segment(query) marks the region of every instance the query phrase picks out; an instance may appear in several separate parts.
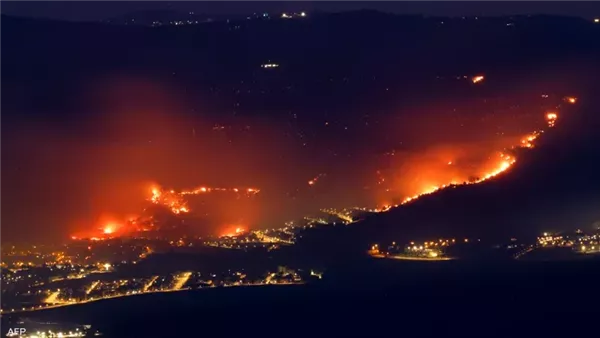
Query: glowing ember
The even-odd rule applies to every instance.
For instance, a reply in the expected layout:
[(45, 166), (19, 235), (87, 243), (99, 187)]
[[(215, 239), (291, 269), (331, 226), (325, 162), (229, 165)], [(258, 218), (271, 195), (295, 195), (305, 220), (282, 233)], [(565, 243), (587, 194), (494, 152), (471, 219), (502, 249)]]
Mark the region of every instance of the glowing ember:
[(566, 101), (569, 103), (574, 104), (577, 102), (577, 98), (575, 97), (566, 97), (565, 100)]
[(540, 135), (538, 134), (540, 133), (536, 132), (534, 133), (533, 133), (524, 137), (521, 141), (521, 147), (529, 148), (533, 148), (533, 141)]
[(103, 233), (106, 234), (110, 234), (114, 233), (115, 230), (114, 226), (110, 225), (108, 225), (103, 229)]
[(479, 83), (483, 81), (484, 80), (484, 76), (483, 75), (480, 75), (472, 77), (472, 82), (476, 84), (477, 83)]
[(556, 119), (557, 121), (558, 116), (557, 114), (553, 112), (550, 112), (546, 114), (546, 119), (549, 127), (554, 127), (555, 125)]
[(324, 177), (326, 175), (324, 174), (320, 174), (316, 176), (315, 177), (308, 181), (308, 185), (310, 185), (311, 186), (316, 184), (320, 178)]

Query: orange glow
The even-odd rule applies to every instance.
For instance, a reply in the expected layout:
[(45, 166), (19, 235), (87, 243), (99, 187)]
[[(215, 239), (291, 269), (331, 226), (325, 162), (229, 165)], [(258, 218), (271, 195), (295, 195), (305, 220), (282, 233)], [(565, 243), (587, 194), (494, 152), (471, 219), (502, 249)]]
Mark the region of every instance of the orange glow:
[(244, 227), (240, 226), (237, 226), (233, 227), (227, 227), (227, 229), (219, 236), (222, 237), (235, 237), (245, 233), (247, 231)]
[[(241, 192), (248, 197), (257, 194), (261, 191), (255, 188), (226, 188), (200, 187), (196, 189), (190, 190), (177, 191), (172, 189), (167, 190), (156, 185), (152, 185), (149, 190), (149, 196), (145, 199), (153, 204), (165, 207), (173, 213), (178, 215), (192, 212), (185, 198), (188, 195), (194, 195), (215, 192), (232, 192), (238, 194)], [(140, 231), (147, 231), (150, 229), (142, 224), (138, 224), (138, 216), (132, 216), (131, 214), (126, 217), (103, 216), (103, 221), (97, 223), (103, 224), (94, 231), (90, 231), (71, 235), (71, 239), (88, 238), (93, 241), (98, 241), (103, 240), (109, 237), (121, 236), (126, 233)], [(246, 229), (239, 227), (230, 231), (229, 235), (233, 235), (243, 233)]]
[(484, 80), (484, 76), (483, 75), (480, 75), (472, 77), (472, 82), (476, 84), (477, 83), (479, 83), (483, 81)]
[(520, 146), (522, 147), (529, 148), (533, 148), (533, 141), (535, 141), (539, 135), (538, 131), (529, 135), (527, 135), (523, 138), (522, 138)]
[(568, 103), (575, 104), (577, 102), (577, 98), (575, 97), (566, 97), (565, 99)]
[[(477, 155), (471, 156), (473, 148), (455, 149), (459, 147), (447, 147), (440, 150), (431, 151), (436, 154), (413, 166), (411, 160), (410, 169), (399, 174), (392, 174), (377, 172), (378, 176), (373, 178), (368, 189), (382, 191), (389, 187), (392, 192), (373, 202), (380, 207), (374, 211), (384, 212), (400, 205), (409, 203), (423, 196), (431, 194), (451, 186), (476, 184), (493, 178), (510, 169), (516, 162), (516, 155), (509, 149), (518, 148), (533, 148), (537, 139), (542, 134), (539, 130), (519, 137), (513, 135), (502, 140), (501, 144), (494, 143), (493, 148), (486, 145), (485, 149), (476, 148)], [(189, 195), (222, 194), (226, 195), (230, 194), (237, 198), (250, 197), (260, 192), (258, 188), (238, 186), (225, 188), (206, 184), (197, 188), (186, 190), (164, 188), (158, 185), (146, 185), (143, 191), (145, 195), (140, 197), (153, 204), (165, 207), (174, 214), (185, 214), (194, 212)], [(95, 223), (88, 228), (96, 229), (87, 236), (76, 234), (71, 238), (92, 238), (92, 240), (102, 240), (110, 237), (121, 236), (126, 232), (146, 230), (151, 229), (151, 225), (144, 229), (143, 221), (135, 224), (137, 218), (124, 218), (122, 213), (118, 218), (112, 218)], [(311, 187), (328, 183), (329, 177), (323, 178), (326, 174), (320, 174), (308, 180), (301, 180), (297, 183), (308, 190), (306, 184)], [(237, 236), (247, 231), (243, 226), (219, 228), (215, 233), (224, 236)], [(217, 224), (232, 224), (228, 222), (240, 222), (247, 225), (254, 223), (251, 217), (237, 215), (225, 220), (221, 219)], [(549, 112), (544, 116), (548, 127), (553, 127), (559, 115), (555, 112)], [(403, 186), (399, 189), (393, 185), (397, 177), (401, 179)], [(475, 84), (484, 80), (484, 76), (477, 76), (472, 79)], [(505, 151), (490, 154), (489, 149), (502, 149), (506, 147)], [(399, 161), (403, 155), (399, 152), (390, 161)], [(229, 203), (226, 207), (232, 210), (238, 207)], [(356, 182), (347, 180), (349, 186), (354, 186)], [(487, 155), (484, 164), (480, 155)], [(266, 191), (272, 194), (272, 187), (268, 187)], [(392, 164), (393, 171), (399, 171), (397, 167)], [(310, 178), (315, 172), (302, 177)], [(335, 178), (334, 173), (327, 173)], [(378, 178), (375, 186), (374, 178)], [(543, 118), (539, 115), (538, 122)], [(314, 192), (311, 196), (318, 196)]]
[(324, 174), (320, 174), (316, 176), (315, 177), (308, 181), (308, 185), (312, 186), (316, 184), (320, 178), (324, 177), (326, 175)]
[[(158, 205), (162, 205), (170, 209), (175, 214), (189, 213), (191, 211), (184, 197), (186, 195), (195, 195), (213, 192), (233, 192), (237, 193), (241, 190), (238, 188), (230, 188), (208, 187), (203, 186), (192, 190), (184, 190), (180, 192), (173, 190), (164, 190), (154, 187), (151, 190), (151, 196), (147, 199), (151, 202)], [(246, 190), (247, 195), (253, 195), (259, 193), (260, 189), (248, 188)]]
[(557, 113), (551, 112), (550, 112), (546, 114), (546, 119), (549, 127), (554, 127), (557, 119), (558, 117)]
[[(428, 195), (453, 185), (468, 185), (477, 184), (493, 178), (510, 169), (516, 162), (516, 158), (512, 155), (504, 152), (499, 152), (496, 157), (490, 159), (492, 164), (489, 169), (485, 170), (480, 176), (475, 179), (466, 181), (456, 180), (452, 180), (448, 183), (440, 185), (424, 185), (420, 188), (420, 192), (406, 198), (400, 203), (393, 206), (394, 208), (411, 202), (423, 196)], [(524, 136), (521, 140), (519, 144), (512, 147), (513, 148), (521, 147), (522, 148), (534, 148), (534, 141), (538, 138), (542, 131), (537, 131)], [(548, 127), (554, 127), (556, 121), (558, 117), (557, 113), (551, 112), (545, 115), (545, 117), (548, 122)], [(385, 212), (393, 207), (385, 204), (383, 207), (373, 210), (376, 212)], [(451, 161), (446, 163), (450, 166), (453, 162)]]

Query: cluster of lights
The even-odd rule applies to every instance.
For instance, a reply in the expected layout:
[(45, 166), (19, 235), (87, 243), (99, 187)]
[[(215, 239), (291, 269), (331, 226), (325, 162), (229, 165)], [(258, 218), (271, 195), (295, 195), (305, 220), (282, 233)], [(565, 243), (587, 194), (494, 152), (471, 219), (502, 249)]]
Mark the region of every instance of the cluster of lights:
[(568, 240), (562, 236), (557, 235), (553, 235), (549, 233), (546, 232), (541, 236), (537, 238), (537, 241), (538, 245), (551, 247), (557, 246), (560, 247), (566, 246), (567, 247), (573, 246), (574, 242), (570, 240)]
[(341, 210), (339, 210), (331, 208), (320, 209), (321, 212), (335, 216), (342, 220), (347, 224), (349, 224), (355, 222), (355, 220), (352, 216), (351, 211), (345, 209)]
[(290, 19), (294, 17), (305, 17), (307, 16), (306, 12), (301, 12), (299, 13), (290, 14), (286, 13), (282, 13), (281, 18), (288, 19)]
[(442, 255), (442, 253), (438, 250), (433, 249), (429, 248), (424, 249), (416, 248), (407, 247), (406, 251), (411, 254), (417, 254), (418, 256), (422, 256), (432, 258), (436, 258)]
[(600, 253), (600, 237), (599, 233), (594, 235), (585, 235), (578, 238), (579, 252), (587, 254), (596, 254)]
[(582, 253), (593, 253), (600, 252), (600, 236), (596, 234), (594, 235), (583, 235), (584, 232), (578, 231), (577, 236), (572, 238), (568, 236), (558, 235), (553, 235), (549, 233), (545, 233), (541, 236), (537, 238), (537, 244), (542, 247), (572, 247), (573, 249)]
[[(421, 244), (416, 243), (414, 241), (405, 246), (405, 252), (411, 256), (417, 255), (418, 256), (422, 256), (428, 258), (437, 258), (443, 255), (443, 248), (451, 246), (457, 243), (457, 239), (440, 239), (437, 241), (426, 241)], [(384, 252), (381, 252), (379, 244), (375, 244), (370, 247), (369, 254), (376, 256), (389, 255)], [(396, 243), (395, 241), (388, 249), (393, 249), (397, 250)], [(466, 238), (461, 241), (468, 244), (470, 240)], [(399, 256), (393, 256), (396, 257), (401, 257)]]

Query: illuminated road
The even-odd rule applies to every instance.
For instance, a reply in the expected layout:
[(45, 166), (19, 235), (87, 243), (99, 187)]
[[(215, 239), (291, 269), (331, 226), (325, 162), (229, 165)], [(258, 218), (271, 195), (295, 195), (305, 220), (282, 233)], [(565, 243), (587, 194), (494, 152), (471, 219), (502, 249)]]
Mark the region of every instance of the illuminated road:
[(176, 277), (174, 287), (173, 285), (173, 290), (180, 290), (187, 282), (192, 274), (191, 272), (186, 272), (181, 274)]
[(49, 295), (44, 301), (44, 303), (49, 304), (53, 304), (58, 302), (58, 299), (57, 299), (60, 293), (60, 291), (56, 291)]
[(530, 246), (524, 250), (514, 255), (515, 260), (516, 259), (520, 259), (523, 256), (529, 253), (535, 249), (536, 247), (532, 245), (533, 246)]
[[(159, 290), (144, 292), (138, 291), (134, 293), (106, 296), (99, 298), (93, 298), (86, 300), (75, 302), (64, 302), (52, 305), (47, 304), (45, 305), (40, 305), (28, 308), (16, 309), (11, 309), (11, 311), (6, 311), (2, 308), (2, 314), (12, 314), (30, 312), (38, 311), (47, 309), (51, 309), (94, 302), (102, 300), (112, 299), (131, 296), (136, 296), (146, 294), (164, 293), (173, 292), (190, 291), (188, 287), (183, 289), (171, 289)], [(251, 286), (288, 285), (303, 285), (305, 282), (281, 282), (276, 284), (260, 282), (260, 283), (237, 285), (227, 285), (210, 287), (210, 288), (227, 287), (247, 287)], [(56, 294), (53, 300), (60, 302), (62, 302), (55, 298), (58, 297), (58, 291), (50, 295)]]
[(454, 258), (450, 257), (417, 257), (407, 256), (397, 255), (393, 256), (389, 255), (387, 256), (380, 254), (370, 254), (371, 256), (376, 258), (391, 259), (403, 260), (420, 261), (443, 261), (454, 260)]
[(354, 221), (354, 219), (350, 216), (336, 210), (330, 209), (321, 209), (322, 212), (335, 216), (339, 218), (348, 223), (353, 223)]
[(154, 276), (144, 285), (143, 290), (143, 292), (147, 292), (152, 285), (158, 278), (160, 276)]
[(86, 291), (86, 295), (88, 295), (97, 287), (100, 282), (101, 281), (95, 281), (95, 283), (94, 281)]

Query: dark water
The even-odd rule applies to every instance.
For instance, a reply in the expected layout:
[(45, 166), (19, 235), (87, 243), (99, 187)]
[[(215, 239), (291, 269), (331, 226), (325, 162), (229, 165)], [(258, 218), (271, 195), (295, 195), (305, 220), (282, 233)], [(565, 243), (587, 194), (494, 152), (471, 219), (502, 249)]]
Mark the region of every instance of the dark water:
[(578, 323), (569, 327), (568, 332), (590, 332), (600, 298), (597, 289), (600, 263), (597, 259), (583, 262), (517, 262), (495, 263), (457, 261), (451, 262), (405, 262), (377, 260), (342, 270), (330, 271), (322, 283), (296, 286), (240, 287), (130, 297), (40, 312), (35, 317), (91, 324), (109, 337), (173, 337), (180, 336), (199, 337), (208, 334), (219, 337), (265, 335), (298, 336), (319, 335), (340, 337), (381, 335), (414, 336), (435, 336), (441, 334), (453, 336), (499, 337), (556, 334), (567, 327), (551, 325), (551, 323)]

